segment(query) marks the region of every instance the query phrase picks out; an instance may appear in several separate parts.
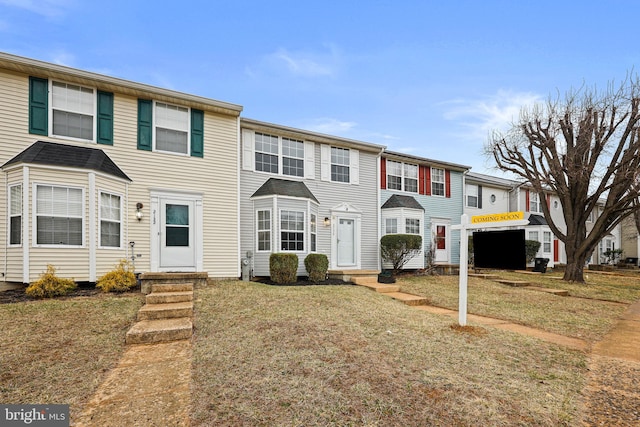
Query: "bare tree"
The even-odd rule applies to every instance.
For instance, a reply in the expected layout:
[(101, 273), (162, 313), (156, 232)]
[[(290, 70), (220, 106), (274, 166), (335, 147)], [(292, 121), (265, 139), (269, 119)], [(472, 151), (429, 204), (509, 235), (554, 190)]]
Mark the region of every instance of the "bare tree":
[[(638, 170), (640, 166), (639, 110), (640, 102), (640, 82), (635, 78), (627, 78), (618, 88), (611, 85), (604, 91), (583, 88), (569, 92), (564, 98), (550, 98), (545, 104), (523, 108), (518, 121), (504, 134), (496, 131), (492, 134), (486, 147), (486, 154), (494, 158), (499, 169), (511, 172), (523, 178), (540, 194), (550, 190), (557, 195), (562, 206), (566, 229), (553, 221), (547, 203), (541, 203), (545, 218), (555, 236), (564, 243), (567, 257), (564, 280), (584, 282), (583, 269), (587, 260), (602, 238), (613, 230), (623, 219), (637, 210), (638, 196)], [(591, 231), (587, 231), (586, 222), (590, 214), (600, 203), (601, 209)]]

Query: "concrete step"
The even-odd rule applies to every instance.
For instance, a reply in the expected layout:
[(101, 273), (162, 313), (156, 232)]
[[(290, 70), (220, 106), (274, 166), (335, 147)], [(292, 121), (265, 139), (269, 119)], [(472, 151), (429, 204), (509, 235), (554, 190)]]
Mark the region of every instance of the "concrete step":
[(498, 279), (500, 277), (499, 276), (495, 274), (491, 274), (473, 273), (468, 273), (468, 277), (474, 277), (492, 280), (494, 279)]
[(158, 293), (171, 292), (194, 291), (194, 283), (159, 283), (157, 284), (151, 284), (151, 293), (157, 292)]
[(400, 292), (390, 292), (384, 294), (390, 297), (405, 304), (409, 306), (415, 306), (428, 305), (429, 303), (428, 299), (421, 296)]
[(559, 296), (569, 296), (569, 291), (560, 289), (554, 289), (541, 287), (533, 286), (526, 286), (525, 289), (533, 290), (534, 291), (550, 293)]
[(351, 279), (352, 283), (359, 285), (370, 284), (374, 283), (372, 284), (378, 283), (378, 277), (377, 275), (375, 276), (360, 276), (352, 277)]
[(191, 338), (193, 326), (190, 318), (175, 318), (174, 319), (144, 320), (138, 322), (126, 333), (126, 344), (142, 344), (174, 341)]
[(496, 282), (510, 286), (515, 287), (522, 287), (530, 285), (530, 282), (526, 281), (515, 280), (497, 279)]
[(156, 304), (146, 304), (138, 311), (137, 320), (142, 320), (165, 319), (171, 318), (192, 317), (193, 313), (193, 301), (187, 301), (183, 302), (168, 303)]
[(146, 295), (145, 300), (146, 304), (158, 304), (165, 303), (184, 302), (193, 300), (193, 291), (179, 291), (177, 292), (157, 292), (151, 293)]
[(399, 292), (400, 288), (400, 286), (391, 284), (387, 284), (377, 283), (377, 281), (374, 283), (370, 283), (358, 284), (359, 286), (363, 286), (373, 290), (379, 293)]

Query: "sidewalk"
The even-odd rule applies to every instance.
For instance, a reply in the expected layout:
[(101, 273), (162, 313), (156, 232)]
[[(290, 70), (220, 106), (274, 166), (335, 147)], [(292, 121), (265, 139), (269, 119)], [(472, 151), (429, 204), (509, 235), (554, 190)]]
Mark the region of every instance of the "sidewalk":
[(190, 339), (166, 343), (129, 345), (117, 367), (111, 371), (79, 416), (72, 418), (72, 426), (120, 427), (125, 426), (156, 427), (189, 426), (191, 366), (192, 352)]

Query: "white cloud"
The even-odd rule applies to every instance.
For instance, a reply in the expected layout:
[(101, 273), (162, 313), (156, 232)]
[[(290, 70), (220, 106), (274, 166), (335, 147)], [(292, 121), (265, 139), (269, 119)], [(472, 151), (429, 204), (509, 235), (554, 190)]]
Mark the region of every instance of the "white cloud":
[(69, 52), (61, 51), (57, 51), (52, 53), (51, 62), (60, 65), (72, 67), (75, 61), (75, 56)]
[(518, 119), (521, 109), (543, 101), (543, 96), (528, 92), (516, 92), (504, 90), (499, 90), (496, 94), (482, 99), (458, 99), (444, 103), (445, 107), (444, 118), (450, 121), (456, 121), (461, 130), (455, 132), (459, 136), (467, 139), (484, 140), (492, 130), (504, 131), (508, 130), (514, 122)]
[(341, 56), (337, 49), (332, 46), (328, 46), (328, 51), (324, 52), (319, 52), (301, 51), (295, 52), (282, 48), (266, 56), (266, 61), (269, 66), (277, 70), (284, 69), (289, 73), (297, 76), (308, 77), (332, 77), (337, 73), (341, 60)]
[(0, 0), (0, 4), (12, 7), (20, 8), (49, 18), (55, 18), (64, 15), (76, 0)]
[(303, 128), (315, 132), (327, 134), (344, 134), (348, 132), (357, 126), (357, 122), (345, 121), (341, 121), (336, 119), (330, 118), (319, 118), (313, 120), (309, 123), (303, 126)]

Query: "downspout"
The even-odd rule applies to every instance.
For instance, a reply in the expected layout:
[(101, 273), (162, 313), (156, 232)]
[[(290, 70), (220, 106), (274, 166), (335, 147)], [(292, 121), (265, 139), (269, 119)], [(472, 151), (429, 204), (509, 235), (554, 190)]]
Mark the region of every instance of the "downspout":
[(377, 255), (377, 269), (382, 272), (382, 263), (380, 253), (380, 248), (379, 246), (382, 235), (381, 225), (381, 169), (382, 155), (386, 149), (386, 147), (382, 147), (377, 155), (378, 161), (377, 160), (376, 183), (376, 202), (377, 224), (377, 241), (376, 245)]
[[(4, 265), (3, 269), (2, 276), (3, 281), (6, 281), (6, 273), (8, 266), (8, 253), (9, 238), (5, 238), (4, 257)], [(8, 188), (8, 173), (9, 172), (5, 171), (4, 176), (5, 180), (4, 183), (5, 192)], [(6, 206), (9, 207), (9, 192), (7, 190)], [(23, 209), (21, 208), (21, 214), (24, 219), (24, 212), (22, 212)], [(9, 222), (10, 218), (6, 221)]]
[(236, 218), (237, 236), (236, 241), (238, 242), (237, 251), (237, 270), (236, 277), (241, 277), (242, 273), (241, 268), (242, 255), (241, 250), (242, 250), (241, 231), (241, 220), (240, 222), (241, 214), (241, 187), (240, 183), (241, 177), (242, 161), (241, 157), (242, 151), (241, 128), (240, 115), (237, 116), (237, 141), (236, 145), (237, 149), (237, 156), (236, 189), (236, 195), (237, 199), (236, 208)]

